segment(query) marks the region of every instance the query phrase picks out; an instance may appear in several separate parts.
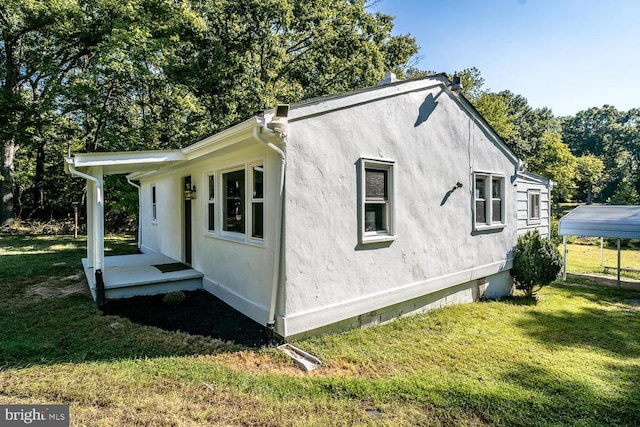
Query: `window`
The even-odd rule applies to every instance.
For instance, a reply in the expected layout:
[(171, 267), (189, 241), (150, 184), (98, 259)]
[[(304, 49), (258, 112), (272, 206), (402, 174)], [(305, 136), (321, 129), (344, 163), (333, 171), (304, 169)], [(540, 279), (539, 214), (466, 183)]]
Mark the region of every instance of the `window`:
[(152, 184), (151, 188), (151, 192), (152, 210), (152, 221), (155, 222), (157, 221), (157, 207), (156, 190), (156, 186)]
[(528, 209), (529, 213), (528, 217), (531, 222), (540, 222), (540, 191), (529, 191), (529, 202)]
[(500, 228), (504, 227), (505, 203), (504, 197), (505, 185), (505, 179), (503, 175), (476, 173), (474, 179), (474, 205), (475, 229), (479, 230), (493, 228)]
[(211, 232), (215, 232), (215, 176), (215, 174), (208, 175), (208, 190), (207, 213), (207, 230)]
[(252, 230), (251, 237), (262, 239), (263, 235), (264, 221), (263, 222), (264, 212), (264, 166), (261, 164), (251, 166), (252, 182), (252, 193), (251, 198), (252, 216), (251, 220), (252, 226)]
[(245, 233), (245, 170), (242, 169), (222, 174), (223, 194), (223, 230), (238, 233)]
[(360, 159), (360, 173), (361, 179), (359, 193), (361, 204), (360, 229), (361, 243), (367, 243), (394, 240), (394, 232), (393, 175), (393, 162), (378, 160)]
[(207, 215), (209, 237), (226, 239), (260, 246), (264, 246), (265, 200), (266, 192), (264, 159), (249, 162), (227, 170), (207, 175), (209, 186)]
[(491, 217), (492, 219), (492, 223), (497, 222), (503, 222), (502, 211), (502, 187), (503, 179), (501, 178), (492, 177), (491, 181), (492, 185), (492, 193), (491, 197), (492, 203), (492, 213)]

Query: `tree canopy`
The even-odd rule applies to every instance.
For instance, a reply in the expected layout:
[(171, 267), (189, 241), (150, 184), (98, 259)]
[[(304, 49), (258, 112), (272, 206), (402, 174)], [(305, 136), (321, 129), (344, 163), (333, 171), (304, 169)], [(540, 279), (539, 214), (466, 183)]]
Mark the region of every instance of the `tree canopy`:
[(408, 35), (392, 35), (393, 17), (368, 10), (365, 0), (193, 0), (178, 2), (171, 0), (0, 0), (0, 145), (2, 156), (0, 183), (1, 204), (0, 225), (15, 216), (40, 218), (59, 217), (69, 211), (69, 200), (81, 201), (82, 195), (64, 176), (60, 159), (68, 151), (101, 151), (174, 148), (211, 133), (269, 105), (373, 85), (389, 70), (400, 74), (411, 56), (418, 52), (415, 40)]
[[(174, 148), (185, 145), (269, 106), (374, 85), (388, 71), (411, 78), (429, 74), (410, 65), (419, 47), (409, 34), (393, 35), (393, 17), (371, 11), (364, 0), (0, 0), (0, 225), (14, 218), (57, 219), (70, 213), (70, 201), (83, 202), (83, 189), (64, 175), (61, 157), (69, 152)], [(555, 117), (549, 108), (532, 108), (525, 97), (508, 91), (494, 92), (484, 87), (484, 78), (477, 68), (471, 67), (458, 72), (462, 79), (463, 93), (529, 169), (558, 181), (557, 199), (577, 199), (589, 202), (635, 200), (640, 192), (640, 108), (622, 112), (611, 106), (595, 107), (564, 118)], [(117, 196), (109, 198), (108, 217), (123, 218), (132, 213), (131, 189), (115, 184), (109, 186)]]

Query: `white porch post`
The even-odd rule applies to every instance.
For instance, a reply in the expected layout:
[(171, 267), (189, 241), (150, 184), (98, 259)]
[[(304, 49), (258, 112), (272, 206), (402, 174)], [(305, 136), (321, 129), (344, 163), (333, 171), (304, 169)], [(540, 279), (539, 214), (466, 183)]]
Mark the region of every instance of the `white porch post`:
[(94, 250), (95, 256), (95, 267), (94, 271), (104, 269), (104, 200), (103, 177), (103, 170), (102, 166), (94, 168), (92, 175), (97, 178), (98, 182), (96, 185), (95, 194), (94, 226), (95, 234)]
[(94, 239), (95, 239), (94, 228), (95, 194), (95, 182), (88, 180), (86, 180), (87, 195), (86, 196), (87, 224), (87, 268), (93, 268), (95, 264)]
[(620, 278), (621, 258), (621, 245), (620, 238), (618, 238), (617, 241), (617, 286), (619, 290), (620, 288)]
[(566, 235), (563, 235), (563, 281), (566, 281), (567, 267), (567, 240)]

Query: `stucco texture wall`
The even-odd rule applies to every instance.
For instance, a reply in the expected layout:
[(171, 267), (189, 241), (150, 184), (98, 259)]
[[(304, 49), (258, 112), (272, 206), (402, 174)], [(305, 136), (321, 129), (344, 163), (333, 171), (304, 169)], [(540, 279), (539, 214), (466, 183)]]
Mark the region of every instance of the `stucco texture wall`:
[[(278, 201), (280, 169), (280, 158), (263, 144), (249, 139), (243, 143), (190, 162), (186, 167), (178, 168), (144, 179), (142, 186), (141, 210), (142, 214), (142, 249), (160, 252), (178, 260), (184, 261), (184, 240), (183, 236), (184, 204), (182, 183), (185, 176), (190, 176), (192, 184), (197, 187), (197, 197), (192, 202), (192, 266), (204, 274), (203, 287), (262, 325), (267, 323), (274, 263), (276, 210)], [(221, 174), (230, 170), (245, 169), (256, 162), (263, 164), (265, 181), (264, 214), (264, 240), (252, 239), (245, 234), (223, 233), (222, 220)], [(215, 175), (217, 184), (216, 214), (218, 218), (215, 232), (207, 231), (208, 188), (208, 177), (211, 173)], [(151, 185), (157, 185), (157, 222), (153, 223), (151, 216)], [(250, 215), (251, 206), (245, 206), (245, 215)], [(248, 178), (246, 193), (250, 192)]]
[[(504, 268), (516, 238), (516, 210), (515, 165), (476, 123), (440, 86), (370, 101), (341, 110), (308, 116), (293, 122), (287, 143), (286, 234), (286, 311), (292, 332), (327, 322), (318, 318), (320, 312), (331, 309), (336, 320), (354, 315), (358, 311), (373, 310), (452, 285), (496, 273)], [(357, 162), (362, 157), (394, 161), (396, 238), (392, 243), (360, 245), (358, 241), (358, 195)], [(481, 233), (473, 232), (473, 171), (505, 174), (506, 225), (504, 229)], [(459, 181), (463, 187), (447, 194)]]

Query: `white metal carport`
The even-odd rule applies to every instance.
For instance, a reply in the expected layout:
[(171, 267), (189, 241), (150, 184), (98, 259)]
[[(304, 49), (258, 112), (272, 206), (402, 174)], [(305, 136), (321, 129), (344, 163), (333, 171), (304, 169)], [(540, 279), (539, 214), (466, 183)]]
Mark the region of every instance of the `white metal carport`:
[(567, 255), (566, 240), (567, 235), (608, 238), (617, 238), (617, 283), (620, 288), (620, 238), (640, 239), (640, 206), (601, 206), (587, 205), (578, 207), (560, 219), (558, 233), (563, 236), (564, 256), (563, 277), (566, 281), (566, 259)]

